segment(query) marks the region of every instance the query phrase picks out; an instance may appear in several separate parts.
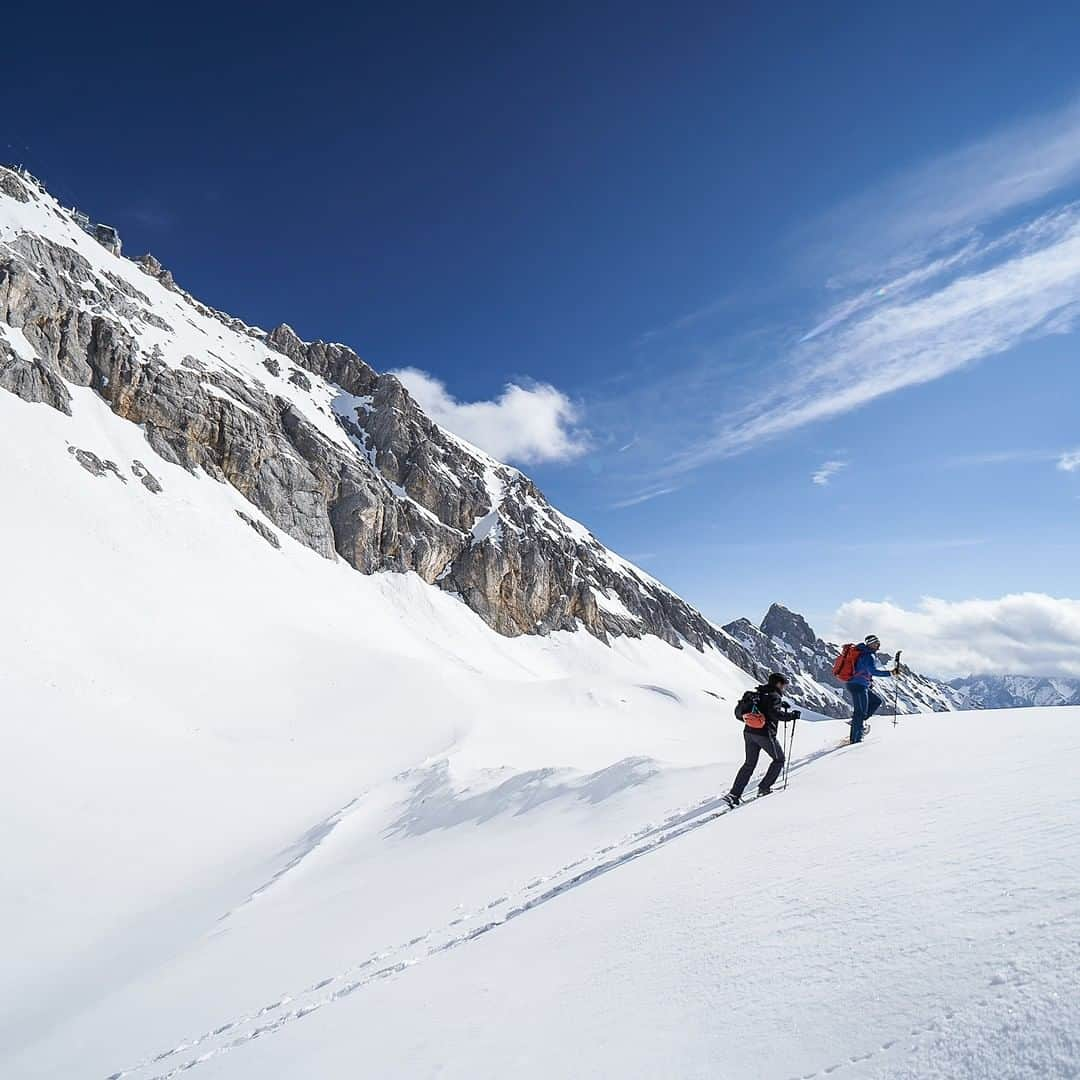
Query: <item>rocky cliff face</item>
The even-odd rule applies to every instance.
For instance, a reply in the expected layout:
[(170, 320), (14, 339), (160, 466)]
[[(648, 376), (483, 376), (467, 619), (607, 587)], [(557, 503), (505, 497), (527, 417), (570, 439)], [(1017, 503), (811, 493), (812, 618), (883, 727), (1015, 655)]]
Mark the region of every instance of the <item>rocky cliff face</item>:
[[(763, 678), (771, 671), (781, 671), (791, 678), (788, 697), (799, 706), (833, 717), (844, 718), (851, 716), (850, 702), (842, 686), (832, 674), (832, 668), (841, 646), (820, 639), (802, 616), (778, 604), (772, 604), (759, 628), (744, 618), (729, 624), (723, 628), (748, 650)], [(964, 708), (962, 694), (947, 684), (905, 668), (905, 674), (897, 684), (885, 683), (889, 705), (893, 705), (893, 691), (899, 687), (898, 709), (902, 714)], [(880, 653), (880, 667), (891, 667), (892, 656)]]
[(497, 632), (512, 635), (584, 627), (596, 636), (654, 634), (674, 645), (717, 646), (742, 667), (750, 663), (743, 647), (658, 582), (605, 548), (585, 528), (554, 510), (528, 478), (434, 425), (392, 375), (380, 375), (343, 344), (303, 341), (285, 324), (267, 333), (201, 303), (184, 291), (151, 255), (133, 262), (120, 256), (119, 237), (92, 237), (33, 179), (0, 167), (0, 389), (70, 414), (75, 387), (89, 387), (123, 418), (142, 427), (150, 448), (161, 458), (235, 487), (266, 520), (244, 519), (275, 540), (274, 527), (327, 558), (341, 557), (361, 572), (414, 571), (430, 583), (455, 592)]

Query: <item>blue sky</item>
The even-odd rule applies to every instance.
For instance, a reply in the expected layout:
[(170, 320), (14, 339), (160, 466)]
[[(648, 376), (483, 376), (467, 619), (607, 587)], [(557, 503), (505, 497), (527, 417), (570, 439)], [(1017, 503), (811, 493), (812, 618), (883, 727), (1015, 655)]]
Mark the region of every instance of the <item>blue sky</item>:
[(304, 337), (348, 341), (379, 370), (412, 370), (412, 386), (446, 422), (530, 471), (554, 502), (721, 621), (784, 601), (827, 629), (869, 621), (915, 635), (922, 597), (954, 603), (1024, 593), (1075, 596), (1080, 473), (1069, 453), (1080, 448), (1076, 319), (1080, 302), (1080, 15), (1063, 4), (1020, 15), (1014, 5), (829, 6), (829, 13), (670, 3), (659, 5), (545, 5), (389, 6), (343, 13), (326, 6), (264, 5), (257, 16), (194, 3), (164, 18), (141, 6), (8, 13), (7, 98), (0, 142), (61, 195), (120, 227), (129, 253), (150, 249), (196, 294), (261, 326), (288, 320)]

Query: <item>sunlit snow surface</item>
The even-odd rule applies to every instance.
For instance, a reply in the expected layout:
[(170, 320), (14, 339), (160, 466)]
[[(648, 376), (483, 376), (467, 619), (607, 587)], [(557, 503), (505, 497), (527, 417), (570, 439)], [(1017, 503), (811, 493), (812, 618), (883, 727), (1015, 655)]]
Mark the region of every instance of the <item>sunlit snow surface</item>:
[[(277, 551), (236, 515), (260, 516), (234, 489), (161, 462), (135, 426), (117, 419), (90, 390), (73, 390), (72, 418), (0, 391), (0, 556), (3, 568), (0, 698), (3, 714), (0, 1073), (2, 1078), (149, 1078), (576, 1077), (1064, 1077), (1077, 1075), (1080, 818), (1080, 709), (880, 718), (866, 745), (841, 749), (842, 722), (799, 725), (789, 791), (729, 814), (718, 804), (742, 753), (731, 705), (749, 681), (722, 656), (621, 638), (611, 649), (584, 633), (513, 639), (496, 636), (463, 603), (409, 575), (363, 576), (280, 537)], [(114, 462), (121, 477), (86, 473), (68, 447)], [(311, 380), (325, 400), (328, 435), (345, 438), (331, 417), (335, 390)], [(152, 494), (131, 470), (140, 459), (165, 488)]]

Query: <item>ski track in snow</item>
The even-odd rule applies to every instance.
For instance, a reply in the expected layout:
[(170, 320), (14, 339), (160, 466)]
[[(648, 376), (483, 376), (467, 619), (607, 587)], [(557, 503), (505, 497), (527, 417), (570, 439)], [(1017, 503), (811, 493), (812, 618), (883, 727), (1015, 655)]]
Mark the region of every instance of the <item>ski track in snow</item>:
[[(732, 812), (719, 796), (676, 810), (658, 824), (652, 822), (616, 841), (490, 901), (439, 928), (428, 930), (402, 943), (380, 950), (353, 966), (319, 980), (295, 994), (283, 994), (270, 1003), (109, 1075), (105, 1080), (170, 1080), (213, 1058), (226, 1054), (350, 995), (375, 981), (393, 977), (424, 961), (475, 940), (562, 895), (600, 877)], [(822, 757), (847, 747), (847, 742), (814, 752), (792, 763), (790, 773), (794, 773)], [(165, 1061), (192, 1051), (199, 1052), (162, 1071), (150, 1072)], [(454, 934), (455, 928), (480, 919), (487, 920)], [(842, 1067), (838, 1065), (807, 1076), (818, 1076)], [(422, 944), (427, 947), (411, 955), (402, 955)], [(493, 919), (489, 913), (505, 909)], [(352, 802), (334, 817), (352, 807)]]

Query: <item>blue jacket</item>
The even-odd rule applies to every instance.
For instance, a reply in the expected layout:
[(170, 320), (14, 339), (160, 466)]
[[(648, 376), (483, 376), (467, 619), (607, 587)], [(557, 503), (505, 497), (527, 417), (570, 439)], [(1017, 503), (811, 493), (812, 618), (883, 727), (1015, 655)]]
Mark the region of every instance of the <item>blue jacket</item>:
[(849, 684), (853, 683), (871, 688), (874, 676), (887, 677), (891, 675), (891, 671), (878, 669), (876, 665), (875, 655), (865, 643), (860, 643), (856, 646), (859, 653), (856, 662), (853, 677), (849, 680)]

